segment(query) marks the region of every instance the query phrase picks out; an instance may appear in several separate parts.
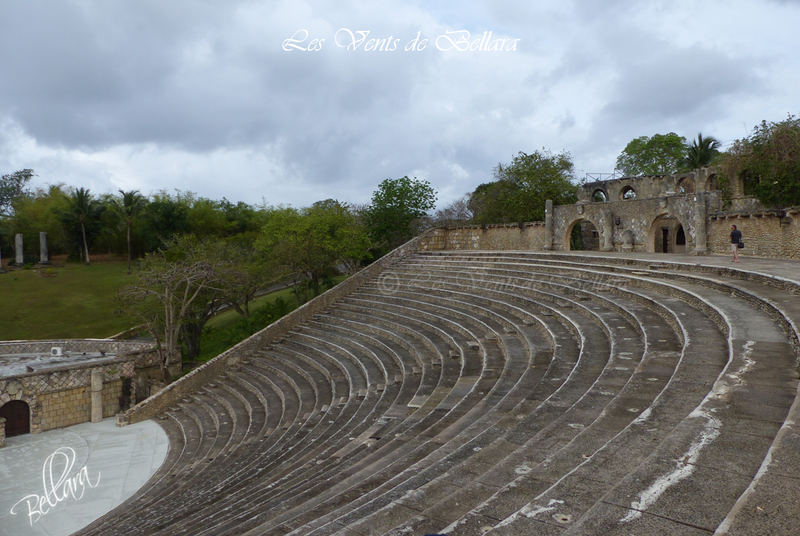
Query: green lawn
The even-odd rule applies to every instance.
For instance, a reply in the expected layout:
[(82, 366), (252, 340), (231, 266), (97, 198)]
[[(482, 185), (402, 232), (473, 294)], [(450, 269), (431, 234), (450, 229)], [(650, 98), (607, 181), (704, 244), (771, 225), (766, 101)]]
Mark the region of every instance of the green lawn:
[(131, 281), (131, 276), (127, 276), (127, 265), (123, 262), (104, 262), (90, 265), (70, 264), (56, 266), (47, 271), (56, 274), (51, 277), (44, 277), (35, 270), (14, 270), (0, 275), (0, 340), (67, 338), (103, 338), (116, 334), (137, 324), (136, 318), (115, 314), (117, 306), (114, 300), (118, 289)]

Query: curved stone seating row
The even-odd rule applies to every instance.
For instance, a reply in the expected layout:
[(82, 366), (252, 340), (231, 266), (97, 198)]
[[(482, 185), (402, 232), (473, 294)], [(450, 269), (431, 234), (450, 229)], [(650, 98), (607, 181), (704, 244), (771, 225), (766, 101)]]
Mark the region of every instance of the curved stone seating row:
[(793, 330), (800, 308), (785, 300), (788, 282), (662, 264), (654, 271), (645, 263), (517, 252), (441, 253), (410, 256), (392, 266), (390, 289), (384, 276), (373, 280), (166, 412), (162, 422), (172, 442), (168, 459), (150, 483), (124, 505), (87, 528), (85, 534), (453, 534), (710, 533), (721, 525), (735, 533), (748, 525), (738, 513), (769, 494), (769, 457), (786, 457), (785, 445), (797, 440), (792, 424), (786, 422), (798, 384)]

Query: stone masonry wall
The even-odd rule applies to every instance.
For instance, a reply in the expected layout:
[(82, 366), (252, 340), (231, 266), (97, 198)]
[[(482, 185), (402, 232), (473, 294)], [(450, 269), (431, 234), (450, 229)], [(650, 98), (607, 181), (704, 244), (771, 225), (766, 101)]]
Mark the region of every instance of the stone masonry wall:
[(789, 212), (785, 218), (780, 218), (773, 212), (762, 211), (757, 213), (741, 214), (720, 214), (712, 216), (708, 225), (708, 246), (710, 254), (725, 255), (731, 255), (730, 237), (731, 225), (735, 225), (742, 232), (745, 248), (739, 251), (741, 255), (773, 258), (792, 259), (800, 259), (800, 212)]
[(420, 243), (420, 250), (438, 250), (442, 249), (457, 250), (542, 250), (544, 246), (544, 224), (540, 222), (521, 224), (503, 224), (483, 226), (469, 226), (454, 228), (445, 228), (433, 229)]
[(72, 368), (65, 366), (54, 370), (35, 372), (0, 378), (0, 406), (11, 400), (22, 400), (31, 407), (31, 432), (35, 433), (89, 421), (91, 405), (91, 369), (96, 368), (103, 368), (103, 416), (108, 417), (115, 415), (119, 409), (119, 400), (122, 390), (122, 378), (133, 377), (135, 373), (135, 356), (117, 359), (99, 366), (87, 363)]

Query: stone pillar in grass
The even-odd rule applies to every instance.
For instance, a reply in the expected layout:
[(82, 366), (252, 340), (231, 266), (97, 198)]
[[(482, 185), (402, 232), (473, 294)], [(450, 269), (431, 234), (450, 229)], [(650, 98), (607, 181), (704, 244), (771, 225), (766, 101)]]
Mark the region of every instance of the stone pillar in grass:
[(544, 250), (553, 250), (553, 200), (546, 200), (545, 213), (545, 229)]
[(50, 264), (49, 259), (49, 255), (47, 239), (47, 232), (39, 232), (40, 244), (40, 259), (39, 264), (45, 265)]
[(100, 423), (103, 419), (103, 401), (102, 397), (103, 383), (103, 368), (96, 368), (91, 370), (91, 423)]
[(23, 234), (17, 234), (15, 238), (15, 250), (16, 256), (15, 263), (17, 266), (21, 266), (24, 264), (23, 241)]

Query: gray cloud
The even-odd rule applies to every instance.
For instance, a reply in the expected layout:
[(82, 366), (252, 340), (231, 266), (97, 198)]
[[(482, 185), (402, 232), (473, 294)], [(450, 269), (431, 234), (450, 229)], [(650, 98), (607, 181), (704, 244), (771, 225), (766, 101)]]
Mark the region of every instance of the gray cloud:
[[(350, 0), (334, 4), (323, 0), (225, 3), (191, 0), (130, 2), (120, 0), (73, 3), (1, 3), (0, 12), (0, 166), (8, 171), (33, 166), (43, 182), (65, 181), (107, 192), (119, 187), (195, 189), (204, 196), (255, 201), (265, 194), (272, 202), (308, 203), (325, 196), (365, 202), (380, 179), (417, 173), (447, 195), (458, 196), (491, 178), (491, 168), (517, 153), (544, 147), (571, 151), (580, 170), (612, 165), (618, 151), (634, 136), (672, 130), (691, 136), (713, 123), (723, 139), (744, 120), (753, 123), (793, 100), (792, 80), (784, 75), (798, 60), (764, 48), (730, 47), (728, 43), (750, 37), (740, 30), (758, 18), (773, 20), (778, 12), (795, 8), (773, 4), (769, 12), (753, 8), (701, 33), (675, 25), (686, 5), (639, 3), (623, 0), (606, 3), (497, 2), (438, 3)], [(517, 52), (438, 52), (432, 41), (446, 30), (460, 30), (521, 39)], [(370, 30), (370, 38), (399, 38), (401, 47), (418, 33), (432, 40), (424, 52), (387, 52), (346, 51), (332, 41), (337, 29)], [(325, 42), (320, 52), (283, 51), (280, 44), (301, 28)], [(778, 26), (775, 35), (784, 44), (799, 43), (794, 31)], [(704, 3), (706, 13), (723, 13), (724, 4)], [(769, 110), (755, 98), (767, 90), (772, 97)]]

